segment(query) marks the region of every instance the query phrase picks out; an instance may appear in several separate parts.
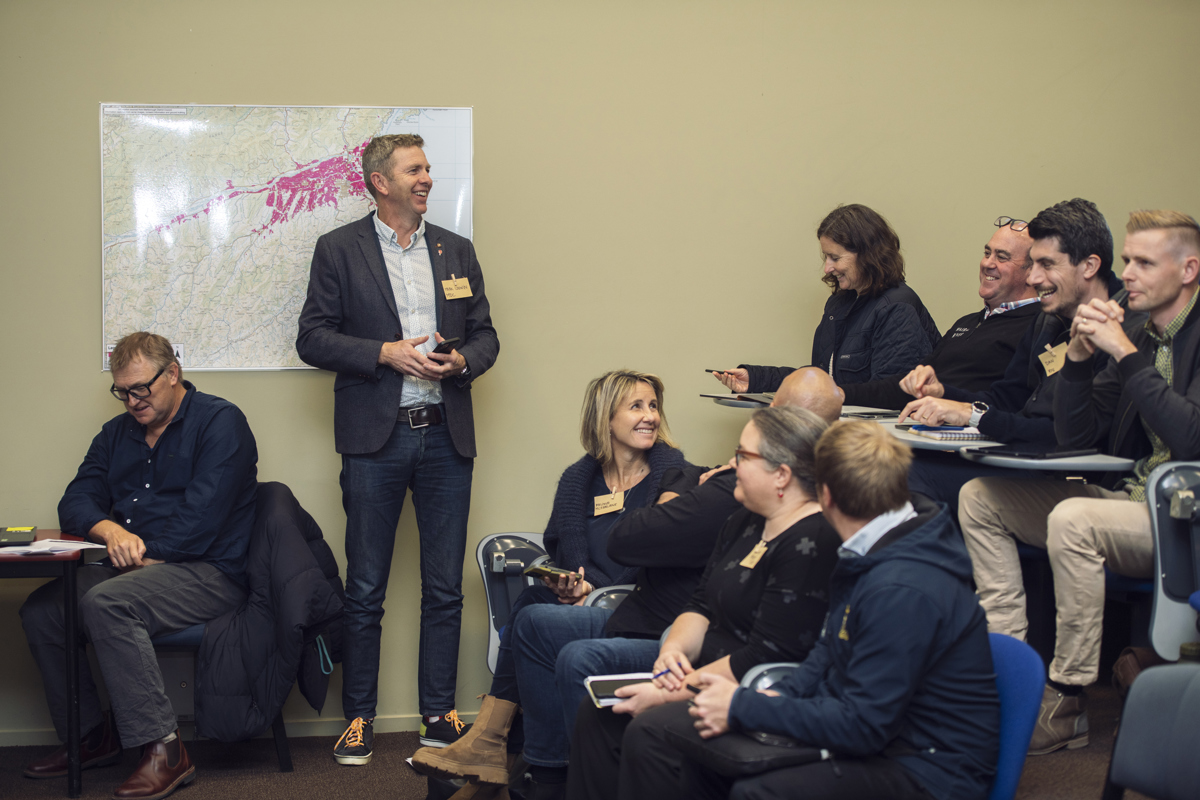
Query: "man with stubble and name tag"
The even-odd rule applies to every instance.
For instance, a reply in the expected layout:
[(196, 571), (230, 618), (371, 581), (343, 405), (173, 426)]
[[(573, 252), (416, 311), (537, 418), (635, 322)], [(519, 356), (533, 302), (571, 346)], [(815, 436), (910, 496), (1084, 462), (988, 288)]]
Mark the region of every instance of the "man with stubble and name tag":
[(340, 764), (365, 765), (371, 758), (377, 699), (383, 608), (397, 528), (407, 490), (412, 490), (420, 538), (422, 588), (418, 678), (421, 745), (443, 747), (457, 740), (465, 728), (454, 709), (462, 603), (461, 587), (475, 446), (470, 384), (492, 366), (500, 350), (472, 241), (423, 220), (433, 183), (422, 137), (411, 133), (374, 137), (363, 152), (363, 177), (378, 210), (320, 237), (313, 256), (307, 298), (299, 319), (298, 354), (309, 365), (335, 372), (335, 447), (342, 456), (341, 484), (346, 514), (347, 595), (343, 648), (343, 711), (350, 725), (335, 746), (335, 758)]

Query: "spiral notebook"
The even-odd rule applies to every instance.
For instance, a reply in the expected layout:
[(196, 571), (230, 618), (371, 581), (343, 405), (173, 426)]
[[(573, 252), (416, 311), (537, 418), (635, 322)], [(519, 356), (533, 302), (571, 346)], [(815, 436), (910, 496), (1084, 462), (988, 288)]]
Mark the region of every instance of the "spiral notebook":
[(933, 426), (915, 425), (910, 429), (910, 433), (932, 439), (947, 441), (981, 441), (987, 438), (974, 427), (946, 426), (937, 427)]

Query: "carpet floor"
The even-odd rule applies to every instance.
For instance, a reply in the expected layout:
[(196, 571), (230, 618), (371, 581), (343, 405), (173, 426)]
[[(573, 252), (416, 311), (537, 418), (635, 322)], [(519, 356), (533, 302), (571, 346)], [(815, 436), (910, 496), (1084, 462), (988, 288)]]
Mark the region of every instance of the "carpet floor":
[[(372, 763), (366, 767), (341, 767), (331, 758), (332, 739), (312, 737), (290, 739), (295, 772), (279, 773), (272, 740), (266, 738), (232, 745), (206, 740), (188, 742), (189, 755), (197, 766), (196, 780), (173, 795), (181, 800), (223, 800), (227, 798), (253, 798), (257, 800), (289, 800), (293, 798), (419, 800), (426, 797), (426, 779), (413, 771), (405, 761), (418, 747), (416, 732), (376, 735)], [(1018, 800), (1097, 800), (1103, 791), (1119, 708), (1117, 696), (1111, 688), (1098, 686), (1089, 690), (1090, 746), (1027, 759), (1017, 796)], [(0, 798), (65, 798), (66, 779), (32, 780), (21, 776), (24, 763), (47, 752), (45, 747), (0, 747)], [(83, 798), (107, 798), (136, 765), (137, 753), (130, 749), (118, 765), (83, 772)], [(1129, 792), (1126, 800), (1136, 800), (1142, 796)]]

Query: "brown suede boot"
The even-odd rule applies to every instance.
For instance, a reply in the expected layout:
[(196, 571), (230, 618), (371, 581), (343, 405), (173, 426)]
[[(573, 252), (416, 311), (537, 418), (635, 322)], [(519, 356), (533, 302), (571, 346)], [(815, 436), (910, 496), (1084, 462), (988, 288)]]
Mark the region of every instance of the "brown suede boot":
[(486, 784), (507, 785), (509, 778), (507, 746), (507, 735), (517, 711), (516, 704), (484, 694), (480, 711), (471, 729), (456, 742), (444, 748), (422, 747), (413, 757), (412, 763), (420, 771), (446, 777), (474, 779), (478, 782)]
[(1027, 755), (1044, 755), (1063, 748), (1074, 749), (1085, 747), (1089, 744), (1088, 722), (1084, 695), (1066, 696), (1047, 683), (1044, 692), (1040, 711)]

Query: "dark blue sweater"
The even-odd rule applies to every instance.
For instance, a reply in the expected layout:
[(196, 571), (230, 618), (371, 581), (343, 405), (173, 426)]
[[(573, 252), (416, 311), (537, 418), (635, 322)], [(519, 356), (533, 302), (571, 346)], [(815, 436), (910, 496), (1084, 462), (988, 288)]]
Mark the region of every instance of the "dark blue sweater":
[(735, 693), (728, 718), (734, 728), (786, 734), (839, 755), (861, 757), (881, 754), (901, 762), (937, 800), (983, 800), (994, 775), (998, 744), (999, 707), (985, 617), (971, 588), (971, 565), (965, 546), (945, 510), (922, 498), (913, 498), (919, 516), (889, 531), (865, 557), (841, 559), (832, 576), (830, 611), (820, 640), (808, 658), (789, 676), (772, 687), (783, 695), (775, 698), (741, 688)]
[(245, 556), (254, 520), (257, 483), (257, 453), (255, 439), (242, 412), (227, 400), (198, 392), (190, 382), (183, 381), (187, 392), (177, 412), (152, 449), (145, 443), (146, 428), (125, 412), (103, 425), (58, 506), (62, 531), (83, 537), (101, 520), (111, 519), (144, 541), (147, 557), (169, 562), (206, 561), (239, 582), (244, 583)]
[[(551, 516), (543, 537), (543, 545), (558, 567), (574, 570), (585, 567), (586, 579), (596, 588), (612, 585), (634, 583), (637, 567), (629, 567), (617, 575), (609, 575), (589, 558), (588, 521), (592, 514), (593, 499), (589, 487), (595, 475), (601, 471), (601, 463), (590, 455), (586, 455), (565, 470), (560, 479), (554, 500)], [(650, 473), (642, 480), (648, 483), (647, 503), (653, 503), (657, 498), (663, 474), (668, 468), (689, 466), (680, 450), (658, 441), (648, 453)]]

